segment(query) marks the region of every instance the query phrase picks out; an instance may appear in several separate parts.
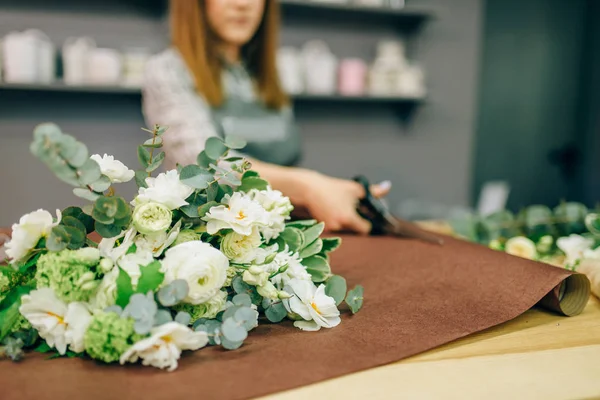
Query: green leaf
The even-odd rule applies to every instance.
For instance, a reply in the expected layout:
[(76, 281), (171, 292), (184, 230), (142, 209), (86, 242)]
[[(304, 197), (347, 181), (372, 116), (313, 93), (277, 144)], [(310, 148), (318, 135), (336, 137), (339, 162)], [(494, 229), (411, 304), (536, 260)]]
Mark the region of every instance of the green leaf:
[(304, 243), (304, 236), (302, 231), (296, 228), (290, 227), (286, 227), (284, 231), (280, 235), (278, 239), (285, 241), (291, 251), (295, 252), (299, 251), (302, 247)]
[(151, 162), (146, 168), (146, 172), (152, 172), (159, 168), (162, 163), (163, 163), (165, 156), (165, 152), (160, 152), (158, 155), (154, 156), (154, 157)]
[(222, 333), (226, 339), (232, 342), (241, 342), (246, 339), (248, 334), (247, 330), (232, 318), (227, 318), (223, 323), (221, 327)]
[(75, 141), (75, 143), (68, 153), (63, 153), (63, 155), (70, 165), (76, 168), (78, 168), (85, 164), (85, 162), (89, 159), (89, 155), (87, 147), (82, 143)]
[(287, 316), (287, 312), (282, 302), (277, 302), (279, 303), (274, 303), (269, 307), (265, 311), (265, 315), (270, 322), (275, 323), (279, 323)]
[(124, 309), (129, 302), (130, 297), (134, 294), (133, 286), (132, 285), (130, 276), (123, 269), (119, 268), (119, 274), (116, 281), (117, 291), (116, 304)]
[(42, 341), (34, 350), (35, 352), (44, 353), (50, 352), (52, 349), (47, 343), (46, 341)]
[(112, 197), (101, 196), (95, 201), (92, 216), (96, 221), (105, 224), (113, 224), (118, 208), (118, 201), (116, 198)]
[(241, 149), (245, 147), (247, 143), (246, 142), (246, 141), (238, 137), (230, 135), (225, 136), (225, 144), (228, 148), (233, 149)]
[(246, 293), (240, 293), (242, 294), (237, 294), (231, 299), (232, 303), (238, 306), (241, 306), (250, 307), (252, 303), (250, 296)]
[(289, 227), (302, 228), (310, 227), (316, 224), (318, 222), (315, 220), (301, 220), (297, 221), (289, 222), (285, 225)]
[(60, 226), (53, 227), (50, 234), (47, 239), (46, 243), (46, 247), (51, 251), (57, 252), (66, 249), (69, 243), (69, 235), (67, 231), (65, 226), (58, 225)]
[(234, 192), (232, 187), (230, 186), (221, 184), (220, 186), (219, 184), (219, 191), (217, 195), (217, 200), (215, 200), (220, 202), (226, 195), (227, 195), (231, 196), (233, 193)]
[(323, 244), (321, 252), (324, 254), (327, 254), (335, 250), (340, 246), (342, 242), (341, 238), (337, 237), (333, 238), (323, 238), (322, 241)]
[(211, 201), (199, 207), (198, 208), (198, 214), (199, 218), (203, 218), (209, 211), (211, 207), (217, 206), (220, 204), (214, 201)]
[(329, 296), (333, 298), (338, 306), (343, 302), (346, 295), (347, 287), (346, 279), (338, 275), (332, 275), (326, 282), (325, 293)]
[(222, 338), (221, 339), (221, 344), (225, 349), (230, 350), (235, 350), (242, 346), (243, 342), (244, 341), (234, 342), (233, 342), (224, 337)]
[(120, 234), (122, 230), (121, 227), (113, 224), (104, 224), (97, 221), (95, 223), (95, 230), (101, 237), (106, 238), (111, 238), (116, 236)]
[(205, 152), (207, 156), (214, 160), (217, 160), (226, 153), (228, 149), (220, 138), (215, 137), (211, 137), (207, 139), (205, 146)]
[(86, 227), (80, 220), (74, 217), (70, 216), (66, 216), (63, 214), (61, 221), (61, 225), (69, 226), (77, 229), (83, 232), (83, 233), (87, 232)]
[(362, 307), (363, 303), (364, 289), (362, 286), (358, 285), (353, 290), (349, 291), (346, 297), (345, 301), (350, 308), (353, 314), (357, 313)]
[(206, 190), (207, 194), (207, 201), (211, 202), (214, 201), (219, 201), (218, 197), (219, 193), (219, 184), (216, 182), (212, 182), (207, 188)]
[(151, 161), (151, 158), (150, 151), (142, 145), (138, 146), (138, 159), (140, 163), (144, 169), (148, 167)]
[(331, 270), (330, 266), (328, 262), (324, 257), (317, 255), (305, 259), (301, 262), (306, 268), (308, 273), (311, 274), (312, 281), (317, 283), (322, 282), (329, 278), (331, 275)]
[(163, 143), (163, 139), (161, 137), (157, 137), (155, 138), (151, 138), (147, 140), (143, 143), (143, 146), (147, 148), (158, 148), (162, 147)]
[(162, 136), (169, 128), (169, 127), (157, 125), (155, 125), (155, 131), (157, 136)]
[(214, 180), (214, 175), (197, 165), (187, 165), (181, 170), (180, 177), (180, 181), (185, 184), (193, 188), (198, 189), (206, 189), (209, 185), (210, 182)]
[[(30, 258), (23, 262), (18, 262), (20, 263), (16, 264), (19, 273), (26, 273), (32, 267), (36, 265), (38, 260), (41, 255), (45, 253), (45, 252), (41, 253), (38, 253), (34, 255)], [(38, 243), (38, 247), (40, 246)], [(44, 247), (46, 246), (44, 243)]]
[(208, 169), (210, 164), (211, 164), (217, 161), (212, 159), (207, 155), (205, 151), (203, 151), (198, 154), (197, 159), (197, 164), (201, 167), (205, 169)]
[(102, 175), (100, 167), (97, 162), (89, 158), (78, 170), (79, 174), (79, 180), (82, 185), (89, 185), (99, 180)]
[(242, 179), (242, 183), (237, 190), (244, 192), (248, 192), (253, 189), (262, 190), (266, 190), (268, 186), (268, 182), (256, 176), (252, 176), (246, 177), (246, 174)]
[(587, 216), (588, 210), (586, 206), (580, 203), (572, 202), (566, 202), (556, 207), (554, 210), (555, 217), (560, 221), (557, 225), (557, 227), (561, 236), (567, 236), (571, 234), (577, 234), (585, 232), (586, 229), (585, 224), (585, 217)]
[(323, 247), (323, 243), (322, 239), (317, 239), (303, 249), (300, 253), (300, 257), (303, 258), (307, 258), (309, 257), (320, 253)]
[(93, 201), (97, 200), (100, 196), (100, 195), (91, 191), (87, 189), (81, 188), (74, 188), (73, 191), (74, 195), (78, 197), (82, 198), (86, 200)]
[(0, 303), (0, 343), (4, 338), (8, 334), (19, 317), (19, 308), (21, 304), (21, 296), (29, 293), (29, 292), (35, 288), (31, 286), (19, 286), (12, 289)]
[(92, 217), (84, 213), (80, 207), (68, 207), (62, 211), (62, 215), (63, 219), (66, 217), (71, 217), (75, 218), (81, 222), (85, 226), (86, 233), (91, 233), (94, 229), (94, 221)]
[(135, 180), (138, 187), (139, 188), (147, 188), (148, 186), (145, 180), (148, 178), (148, 174), (146, 171), (142, 170), (139, 170), (135, 171)]
[(243, 174), (242, 179), (252, 177), (259, 177), (259, 173), (255, 171), (251, 170), (250, 170), (248, 171), (247, 171)]
[(187, 217), (194, 218), (198, 218), (199, 216), (198, 212), (198, 208), (207, 202), (206, 200), (206, 196), (197, 190), (185, 200), (188, 202), (188, 205), (179, 208)]
[(146, 293), (150, 291), (154, 292), (160, 285), (164, 279), (164, 273), (160, 272), (161, 267), (161, 263), (158, 261), (154, 261), (146, 266), (140, 268), (141, 272), (137, 287), (136, 292), (141, 293)]
[(516, 227), (516, 223), (514, 215), (510, 211), (504, 210), (490, 214), (481, 220), (481, 230), (482, 236), (481, 240), (487, 243), (491, 241), (502, 237), (506, 238), (509, 237), (518, 236), (520, 232)]
[(233, 162), (240, 161), (244, 159), (244, 157), (229, 157), (224, 160), (228, 162)]
[(98, 192), (103, 192), (107, 190), (111, 185), (111, 181), (109, 177), (105, 175), (102, 175), (97, 181), (91, 184), (90, 185), (93, 191)]
[(305, 246), (311, 244), (316, 240), (317, 240), (322, 233), (324, 229), (325, 225), (323, 222), (321, 222), (307, 229), (303, 232), (304, 234), (304, 239), (305, 239), (304, 243)]

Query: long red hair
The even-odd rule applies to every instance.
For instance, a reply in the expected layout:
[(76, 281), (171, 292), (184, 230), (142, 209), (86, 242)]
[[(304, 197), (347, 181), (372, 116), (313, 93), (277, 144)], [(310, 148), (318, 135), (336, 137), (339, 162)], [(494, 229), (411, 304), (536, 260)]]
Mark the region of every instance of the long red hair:
[[(172, 43), (179, 51), (184, 59), (195, 80), (197, 90), (211, 106), (220, 106), (224, 100), (224, 95), (221, 81), (222, 63), (216, 48), (217, 42), (215, 35), (209, 28), (205, 11), (204, 0), (170, 0), (170, 19)], [(288, 99), (279, 82), (276, 64), (276, 57), (280, 20), (279, 3), (275, 0), (266, 0), (263, 18), (257, 31), (249, 42), (243, 46), (241, 53), (246, 66), (255, 80), (257, 89), (260, 97), (268, 107), (278, 109), (288, 103)]]

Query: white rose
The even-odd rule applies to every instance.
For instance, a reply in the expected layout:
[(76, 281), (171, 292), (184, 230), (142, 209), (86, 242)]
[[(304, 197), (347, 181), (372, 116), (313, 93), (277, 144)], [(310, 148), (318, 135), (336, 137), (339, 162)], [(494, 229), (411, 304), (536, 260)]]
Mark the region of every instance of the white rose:
[(188, 294), (184, 302), (196, 305), (206, 302), (217, 294), (223, 286), (227, 278), (227, 270), (229, 266), (229, 261), (223, 253), (206, 243), (199, 241), (189, 241), (173, 247), (166, 251), (165, 256), (162, 262), (162, 270), (165, 274), (165, 278), (163, 284), (166, 285), (177, 279), (182, 279), (187, 281), (189, 288)]
[(100, 167), (101, 172), (105, 175), (110, 179), (112, 183), (122, 183), (130, 181), (134, 177), (135, 173), (134, 171), (130, 169), (121, 162), (117, 160), (115, 160), (113, 156), (105, 154), (102, 158), (98, 153), (89, 157), (93, 160), (97, 162)]
[(295, 279), (288, 282), (288, 286), (295, 295), (283, 301), (284, 305), (288, 312), (292, 312), (302, 317), (305, 321), (298, 321), (294, 322), (294, 326), (306, 331), (318, 331), (321, 327), (328, 328), (332, 328), (338, 325), (341, 321), (339, 311), (333, 298), (325, 294), (325, 285), (320, 285), (318, 288), (311, 282)]
[(535, 259), (537, 256), (537, 252), (535, 243), (531, 240), (525, 237), (518, 236), (512, 238), (507, 241), (505, 245), (505, 249), (506, 253), (516, 256), (528, 259)]
[(261, 239), (259, 231), (254, 228), (250, 235), (243, 235), (236, 232), (230, 232), (222, 238), (220, 249), (227, 257), (235, 263), (241, 264), (250, 263), (256, 258), (256, 250), (261, 244)]
[(130, 276), (132, 284), (134, 287), (137, 285), (138, 281), (141, 276), (141, 267), (146, 266), (153, 262), (154, 260), (152, 253), (149, 251), (139, 250), (134, 253), (130, 253), (125, 255), (118, 261), (118, 265)]
[(243, 235), (251, 235), (254, 227), (268, 226), (269, 222), (269, 215), (259, 203), (253, 200), (248, 196), (239, 192), (235, 192), (232, 196), (226, 195), (223, 200), (223, 205), (212, 207), (203, 219), (207, 222), (207, 232), (212, 235), (223, 229), (232, 229), (237, 233)]
[(30, 213), (22, 216), (17, 224), (13, 224), (12, 229), (12, 239), (5, 244), (5, 251), (7, 256), (14, 262), (18, 261), (25, 257), (37, 244), (41, 238), (49, 235), (53, 227), (57, 226), (62, 217), (60, 211), (57, 209), (57, 220), (53, 223), (53, 217), (49, 212), (42, 209)]
[(175, 170), (171, 170), (160, 174), (155, 178), (150, 177), (145, 180), (148, 187), (139, 189), (139, 193), (133, 202), (133, 205), (138, 205), (147, 202), (155, 202), (163, 204), (172, 210), (189, 204), (185, 201), (194, 191), (194, 189), (182, 183), (179, 178), (179, 173)]
[(154, 202), (149, 202), (137, 205), (133, 213), (132, 221), (134, 226), (140, 233), (150, 235), (150, 234), (163, 233), (167, 231), (172, 221), (172, 212), (168, 207), (162, 204)]
[(152, 329), (150, 337), (139, 341), (129, 348), (120, 358), (120, 363), (131, 362), (136, 362), (140, 357), (142, 360), (142, 364), (172, 371), (176, 369), (182, 350), (196, 350), (205, 346), (208, 342), (208, 337), (206, 332), (194, 332), (188, 327), (176, 322), (169, 322)]
[(582, 258), (585, 252), (591, 249), (594, 243), (593, 239), (584, 238), (582, 235), (572, 234), (571, 236), (558, 238), (556, 243), (560, 250), (563, 251), (566, 256), (565, 264), (572, 265)]

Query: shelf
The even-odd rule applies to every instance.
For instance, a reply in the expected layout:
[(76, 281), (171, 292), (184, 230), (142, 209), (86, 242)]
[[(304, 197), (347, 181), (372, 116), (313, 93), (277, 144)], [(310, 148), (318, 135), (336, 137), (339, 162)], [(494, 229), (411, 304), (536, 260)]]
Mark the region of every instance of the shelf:
[[(129, 95), (141, 95), (141, 89), (138, 87), (114, 86), (87, 85), (75, 86), (57, 82), (50, 84), (24, 84), (0, 83), (0, 91), (17, 91), (50, 92), (75, 93), (100, 94)], [(295, 101), (327, 102), (374, 103), (420, 103), (425, 100), (422, 98), (395, 96), (358, 96), (328, 95), (299, 94), (291, 97)]]
[(433, 12), (429, 10), (409, 7), (399, 9), (384, 7), (363, 6), (351, 4), (320, 2), (316, 2), (304, 0), (280, 0), (284, 15), (288, 15), (292, 17), (300, 16), (329, 18), (334, 17), (354, 17), (362, 19), (360, 20), (369, 19), (395, 21), (401, 21), (410, 26), (416, 26), (428, 19), (433, 18)]

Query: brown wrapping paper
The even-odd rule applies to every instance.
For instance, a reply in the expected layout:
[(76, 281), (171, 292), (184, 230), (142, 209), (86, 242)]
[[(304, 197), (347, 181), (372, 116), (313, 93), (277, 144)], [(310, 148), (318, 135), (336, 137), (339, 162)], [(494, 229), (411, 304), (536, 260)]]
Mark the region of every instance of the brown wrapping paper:
[(361, 312), (353, 316), (343, 307), (342, 325), (334, 329), (315, 332), (303, 332), (296, 329), (288, 322), (278, 325), (264, 324), (252, 332), (243, 347), (235, 351), (208, 348), (184, 355), (177, 371), (169, 373), (148, 367), (130, 365), (126, 367), (103, 365), (90, 360), (68, 359), (45, 360), (42, 354), (30, 354), (20, 363), (0, 362), (1, 399), (5, 400), (26, 399), (114, 399), (141, 398), (145, 400), (186, 398), (217, 399), (244, 399), (277, 392), (397, 361), (456, 339), (512, 319), (538, 303), (568, 316), (581, 312), (589, 297), (589, 283), (585, 277), (566, 270), (514, 257), (473, 244), (448, 238), (443, 246), (385, 237), (375, 238), (345, 237), (343, 246), (332, 257), (334, 271), (346, 277), (350, 286), (361, 283), (365, 288), (365, 302)]

